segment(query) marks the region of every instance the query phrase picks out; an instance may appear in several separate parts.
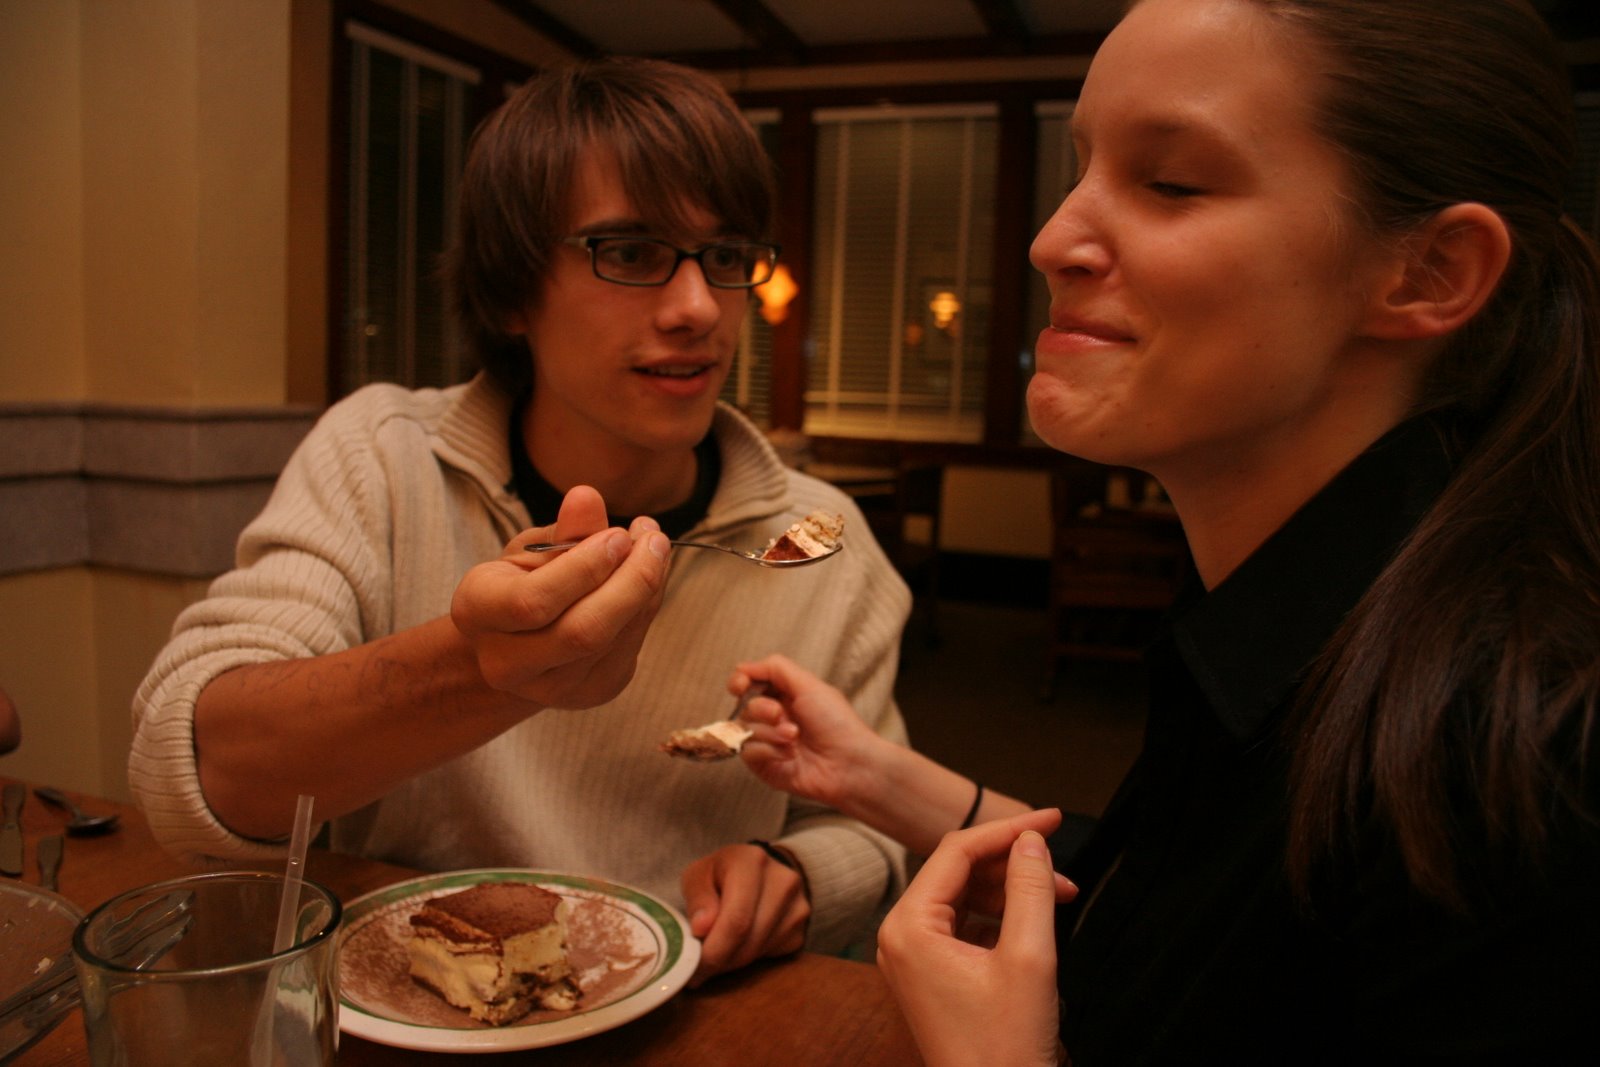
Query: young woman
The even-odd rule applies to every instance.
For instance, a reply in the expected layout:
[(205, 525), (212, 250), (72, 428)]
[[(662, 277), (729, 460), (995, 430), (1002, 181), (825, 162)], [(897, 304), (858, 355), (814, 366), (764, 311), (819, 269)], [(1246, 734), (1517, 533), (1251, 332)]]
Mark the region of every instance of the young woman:
[[(1181, 515), (1200, 579), (1149, 656), (1152, 700), (1144, 752), (1093, 831), (984, 791), (921, 756), (868, 735), (834, 691), (779, 657), (740, 666), (731, 688), (770, 678), (776, 696), (751, 705), (760, 727), (746, 760), (770, 784), (830, 802), (932, 856), (880, 930), (880, 960), (930, 1064), (1054, 1064), (1060, 1040), (1073, 1063), (1550, 1061), (1594, 1045), (1594, 1005), (1600, 1001), (1600, 807), (1591, 773), (1600, 655), (1600, 442), (1597, 438), (1597, 272), (1593, 247), (1561, 209), (1574, 147), (1570, 89), (1546, 28), (1523, 0), (1141, 0), (1096, 55), (1072, 121), (1079, 178), (1032, 248), (1053, 297), (1028, 398), (1035, 429), (1061, 451), (1146, 470), (1159, 479)], [(992, 947), (960, 939), (963, 913), (1003, 907)], [(1052, 873), (1041, 832), (1078, 894)]]

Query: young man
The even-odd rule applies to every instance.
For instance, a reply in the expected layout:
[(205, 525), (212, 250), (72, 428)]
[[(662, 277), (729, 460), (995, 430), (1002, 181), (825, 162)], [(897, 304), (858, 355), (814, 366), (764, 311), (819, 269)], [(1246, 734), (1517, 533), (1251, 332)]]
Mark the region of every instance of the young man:
[[(846, 691), (875, 731), (905, 739), (892, 696), (898, 640), (910, 597), (845, 495), (783, 467), (754, 426), (715, 398), (730, 368), (750, 287), (771, 274), (769, 165), (726, 93), (705, 77), (661, 63), (615, 60), (541, 74), (477, 133), (463, 179), (459, 238), (447, 266), (456, 313), (485, 367), (469, 384), (439, 391), (372, 385), (332, 407), (289, 462), (266, 510), (241, 535), (237, 566), (184, 614), (137, 696), (130, 780), (158, 836), (175, 852), (228, 859), (271, 857), (289, 828), (297, 794), (312, 794), (335, 847), (426, 869), (524, 866), (601, 876), (641, 887), (685, 907), (704, 948), (701, 977), (803, 946), (833, 951), (855, 936), (902, 883), (900, 847), (840, 814), (769, 791), (737, 762), (691, 765), (656, 750), (670, 731), (726, 714), (725, 680), (732, 663), (779, 647)], [(759, 544), (818, 508), (845, 514), (849, 551), (801, 572), (768, 571), (716, 553), (670, 551), (666, 535)], [(535, 556), (524, 545), (550, 539), (583, 541), (567, 552)]]

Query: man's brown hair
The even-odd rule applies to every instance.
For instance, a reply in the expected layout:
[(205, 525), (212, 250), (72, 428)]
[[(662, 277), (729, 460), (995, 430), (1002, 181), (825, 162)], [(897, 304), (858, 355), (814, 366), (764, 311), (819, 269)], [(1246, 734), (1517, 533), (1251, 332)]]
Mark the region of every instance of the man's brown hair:
[(705, 74), (669, 63), (633, 58), (611, 58), (544, 70), (485, 120), (474, 136), (461, 181), (457, 235), (444, 261), (447, 290), (457, 327), (487, 372), (515, 396), (531, 382), (530, 354), (522, 338), (506, 333), (508, 319), (537, 301), (552, 252), (566, 233), (572, 179), (583, 152), (606, 151), (616, 160), (623, 188), (639, 217), (665, 236), (683, 232), (686, 211), (700, 207), (717, 216), (727, 234), (755, 240), (767, 236), (774, 197), (771, 163), (753, 131), (725, 90)]

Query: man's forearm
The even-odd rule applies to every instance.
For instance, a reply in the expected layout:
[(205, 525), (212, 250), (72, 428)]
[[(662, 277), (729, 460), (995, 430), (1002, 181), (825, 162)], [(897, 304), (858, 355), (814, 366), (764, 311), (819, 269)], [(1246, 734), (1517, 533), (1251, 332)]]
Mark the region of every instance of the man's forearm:
[(297, 793), (315, 796), (317, 819), (334, 818), (374, 801), (400, 783), (483, 744), (538, 709), (535, 705), (490, 688), (483, 680), (471, 650), (448, 617), (441, 618), (349, 650), (324, 656), (243, 666), (218, 676), (200, 693), (195, 710), (196, 757), (201, 785), (211, 810), (227, 827), (244, 836), (271, 839), (290, 832)]

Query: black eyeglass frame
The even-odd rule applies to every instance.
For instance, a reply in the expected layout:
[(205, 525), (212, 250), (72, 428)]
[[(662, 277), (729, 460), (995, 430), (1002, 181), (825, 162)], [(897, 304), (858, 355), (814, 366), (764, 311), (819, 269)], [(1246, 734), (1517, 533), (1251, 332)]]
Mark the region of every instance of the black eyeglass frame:
[[(609, 283), (633, 287), (660, 287), (669, 284), (684, 260), (691, 259), (697, 263), (706, 282), (710, 287), (730, 290), (751, 289), (767, 283), (774, 276), (776, 264), (781, 252), (781, 246), (770, 242), (748, 241), (713, 242), (694, 250), (684, 249), (660, 238), (626, 234), (602, 234), (598, 235), (574, 235), (563, 238), (561, 243), (588, 251), (592, 270), (596, 277)], [(666, 275), (658, 281), (638, 281), (619, 279), (602, 273), (598, 257), (599, 246), (608, 241), (625, 241), (660, 246), (673, 252), (675, 257)], [(767, 250), (765, 262), (769, 272), (758, 281), (731, 283), (714, 280), (707, 270), (702, 257), (708, 252), (728, 248), (759, 248)]]

